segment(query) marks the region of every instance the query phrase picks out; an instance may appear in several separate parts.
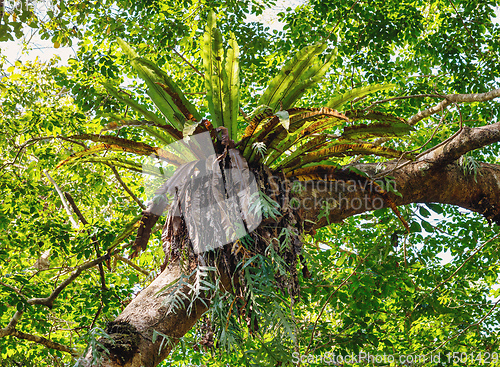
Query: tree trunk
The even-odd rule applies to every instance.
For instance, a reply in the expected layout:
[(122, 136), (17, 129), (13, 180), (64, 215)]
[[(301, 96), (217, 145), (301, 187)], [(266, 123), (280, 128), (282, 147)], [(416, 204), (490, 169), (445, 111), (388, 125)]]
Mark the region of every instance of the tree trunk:
[[(467, 152), (500, 140), (500, 123), (478, 128), (464, 128), (447, 141), (422, 154), (414, 161), (394, 161), (384, 163), (382, 171), (394, 177), (393, 183), (400, 196), (389, 193), (388, 198), (397, 205), (413, 203), (439, 203), (455, 205), (480, 213), (492, 222), (500, 223), (500, 166), (482, 163), (476, 172), (468, 172), (455, 161)], [(185, 310), (178, 310), (174, 313), (167, 315), (165, 307), (162, 303), (165, 297), (156, 293), (180, 277), (181, 270), (178, 262), (174, 262), (167, 267), (158, 278), (138, 295), (115, 321), (115, 329), (122, 331), (110, 334), (117, 342), (118, 347), (110, 348), (110, 357), (101, 364), (92, 365), (109, 367), (122, 366), (139, 366), (152, 367), (157, 365), (170, 353), (178, 339), (189, 330), (207, 309), (200, 301), (192, 315), (187, 315)], [(302, 220), (307, 223), (306, 230), (313, 230), (363, 212), (390, 206), (379, 192), (370, 191), (363, 182), (311, 181), (303, 184), (305, 189), (294, 198), (301, 204), (296, 208)], [(380, 164), (357, 164), (356, 168), (373, 176), (380, 174)], [(169, 344), (164, 342), (160, 351), (162, 337), (152, 342), (154, 330), (172, 338), (173, 343)], [(325, 200), (329, 203), (330, 212), (318, 221), (319, 214), (323, 210)], [(86, 361), (91, 360), (90, 352)]]
[[(102, 363), (92, 362), (92, 356), (90, 351), (86, 358), (88, 366), (117, 367), (151, 367), (156, 366), (166, 358), (181, 337), (192, 328), (195, 323), (207, 309), (203, 302), (198, 301), (189, 316), (184, 309), (180, 309), (171, 314), (167, 314), (167, 309), (163, 303), (166, 296), (158, 293), (180, 277), (181, 271), (179, 260), (169, 264), (166, 268), (148, 287), (141, 291), (114, 322), (108, 326), (107, 331), (114, 340), (114, 346), (102, 339), (111, 354)], [(162, 334), (168, 336), (170, 340), (163, 340)]]

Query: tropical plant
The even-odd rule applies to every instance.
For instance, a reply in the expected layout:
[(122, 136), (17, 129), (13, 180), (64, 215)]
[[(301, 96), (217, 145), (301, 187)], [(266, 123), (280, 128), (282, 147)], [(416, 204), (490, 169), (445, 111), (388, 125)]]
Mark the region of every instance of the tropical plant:
[[(250, 90), (256, 88), (256, 78), (248, 80), (236, 34), (216, 28), (215, 12), (209, 12), (201, 43), (202, 83), (206, 92), (184, 93), (187, 84), (168, 66), (158, 67), (164, 55), (139, 56), (151, 48), (140, 45), (133, 47), (121, 38), (116, 41), (134, 74), (127, 78), (134, 90), (121, 86), (115, 54), (102, 56), (102, 74), (90, 80), (71, 67), (45, 72), (39, 64), (16, 64), (10, 72), (17, 76), (2, 83), (4, 134), (14, 148), (7, 150), (1, 184), (6, 193), (1, 215), (12, 223), (3, 238), (7, 244), (0, 254), (6, 270), (2, 275), (1, 337), (26, 340), (75, 357), (76, 365), (158, 365), (164, 360), (171, 364), (258, 365), (326, 364), (325, 358), (365, 354), (404, 357), (426, 355), (423, 365), (498, 362), (495, 326), (498, 314), (488, 292), (497, 279), (498, 260), (496, 235), (476, 216), (467, 216), (446, 203), (466, 208), (497, 224), (497, 166), (480, 161), (490, 159), (500, 137), (497, 124), (467, 128), (458, 109), (459, 120), (444, 127), (445, 113), (434, 126), (423, 119), (464, 102), (484, 102), (500, 96), (499, 90), (470, 95), (434, 94), (375, 99), (398, 86), (389, 83), (352, 87), (333, 93), (331, 83), (317, 84), (334, 76), (330, 67), (339, 65), (339, 55), (327, 41), (307, 45), (283, 60), (283, 66), (250, 103)], [(413, 103), (414, 98), (442, 98), (442, 103), (417, 113), (407, 121), (398, 101)], [(15, 348), (6, 340), (0, 363), (22, 361), (23, 344)], [(158, 176), (147, 208), (141, 203), (148, 185), (137, 183), (140, 173)], [(163, 270), (131, 301), (140, 274), (143, 283), (151, 273), (143, 268)], [(438, 255), (445, 243), (456, 260), (440, 268)], [(430, 224), (445, 214), (450, 222), (446, 228)], [(168, 210), (160, 239), (156, 223)], [(129, 201), (108, 185), (112, 177)], [(75, 96), (87, 96), (73, 105), (66, 88)], [(316, 95), (329, 95), (320, 105), (313, 104)], [(476, 149), (488, 146), (490, 153), (479, 157)], [(64, 332), (81, 334), (77, 342), (69, 339)], [(64, 193), (56, 182), (69, 178)], [(144, 82), (145, 94), (137, 86), (137, 76)], [(63, 364), (57, 354), (47, 363)], [(82, 354), (71, 347), (87, 345)], [(38, 249), (34, 260), (26, 249)], [(33, 214), (32, 222), (19, 220)], [(430, 143), (434, 147), (417, 155)], [(177, 344), (180, 352), (169, 355)], [(165, 254), (158, 252), (160, 240)], [(129, 259), (121, 256), (128, 249)]]

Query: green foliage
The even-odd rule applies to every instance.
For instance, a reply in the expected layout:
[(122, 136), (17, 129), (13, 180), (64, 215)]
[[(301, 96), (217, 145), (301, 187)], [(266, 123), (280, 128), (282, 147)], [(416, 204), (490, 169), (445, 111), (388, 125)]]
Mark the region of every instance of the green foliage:
[[(157, 293), (166, 294), (164, 302), (167, 311), (167, 315), (181, 309), (186, 309), (188, 314), (191, 313), (196, 302), (203, 302), (207, 306), (204, 300), (205, 293), (217, 287), (206, 279), (211, 271), (216, 271), (214, 267), (198, 266), (189, 274), (182, 273), (178, 279)], [(186, 295), (186, 287), (188, 291)]]
[(460, 158), (460, 164), (464, 172), (464, 174), (469, 175), (473, 175), (475, 181), (477, 182), (477, 175), (480, 167), (480, 163), (476, 158), (469, 154), (466, 154)]
[[(94, 327), (94, 328), (90, 330), (84, 335), (80, 339), (88, 346), (82, 354), (82, 356), (86, 356), (89, 351), (91, 352), (91, 363), (98, 363), (102, 362), (103, 358), (109, 355), (109, 351), (103, 343), (103, 341), (109, 343), (114, 343), (114, 340), (102, 329), (98, 327)], [(78, 359), (73, 367), (85, 366), (85, 361)]]
[(220, 29), (216, 28), (215, 12), (211, 11), (208, 18), (207, 27), (204, 36), (204, 41), (202, 53), (203, 57), (205, 72), (205, 83), (207, 94), (207, 99), (211, 116), (215, 127), (224, 126), (223, 115), (223, 103), (224, 98), (223, 93), (223, 84), (226, 80), (223, 76), (223, 72), (224, 52), (222, 42), (222, 35)]
[(169, 123), (178, 130), (182, 131), (184, 124), (184, 120), (189, 118), (179, 109), (180, 105), (190, 112), (192, 117), (195, 114), (199, 116), (192, 105), (184, 106), (187, 101), (182, 93), (173, 83), (169, 76), (160, 69), (154, 64), (145, 59), (141, 59), (130, 46), (120, 39), (118, 41), (124, 53), (129, 57), (131, 64), (140, 77), (146, 82), (147, 87), (147, 92), (157, 107), (166, 118)]
[(339, 110), (347, 103), (356, 99), (360, 99), (372, 93), (383, 90), (391, 89), (396, 86), (393, 84), (386, 85), (374, 85), (363, 87), (359, 87), (347, 92), (340, 95), (334, 96), (331, 100), (327, 102), (326, 106), (330, 108)]
[[(224, 124), (237, 141), (246, 125), (238, 110), (249, 112), (264, 104), (274, 110), (250, 125), (252, 139), (242, 140), (250, 161), (268, 164), (272, 169), (293, 168), (301, 164), (325, 164), (319, 151), (343, 144), (334, 163), (344, 165), (357, 158), (362, 163), (382, 161), (376, 156), (349, 157), (360, 138), (373, 150), (378, 137), (386, 138), (380, 150), (401, 152), (438, 144), (459, 129), (459, 115), (452, 111), (442, 120), (430, 118), (411, 128), (401, 120), (437, 102), (429, 97), (373, 103), (394, 96), (480, 92), (498, 88), (500, 28), (494, 18), (497, 1), (409, 1), (377, 0), (366, 2), (314, 1), (278, 14), (284, 30), (273, 30), (258, 22), (246, 22), (247, 13), (258, 14), (273, 3), (250, 2), (120, 1), (59, 3), (44, 12), (32, 2), (11, 8), (6, 1), (0, 24), (0, 40), (19, 38), (26, 24), (55, 45), (74, 45), (77, 54), (65, 64), (1, 60), (0, 101), (0, 282), (0, 328), (5, 327), (17, 310), (25, 310), (17, 329), (84, 351), (88, 345), (99, 341), (99, 333), (156, 274), (165, 256), (160, 247), (160, 231), (154, 232), (147, 250), (134, 260), (150, 277), (114, 257), (104, 269), (107, 289), (102, 289), (98, 268), (85, 271), (59, 295), (52, 309), (25, 303), (30, 298), (46, 296), (78, 266), (96, 258), (95, 235), (99, 252), (126, 243), (142, 210), (116, 179), (108, 165), (116, 166), (123, 181), (142, 203), (148, 198), (141, 172), (144, 159), (128, 151), (91, 151), (76, 164), (53, 168), (71, 155), (103, 143), (70, 138), (81, 134), (121, 138), (155, 147), (177, 140), (182, 132), (198, 127), (186, 121), (186, 109), (196, 121), (209, 115), (215, 126)], [(207, 317), (185, 336), (164, 365), (294, 365), (294, 353), (320, 355), (332, 351), (343, 356), (364, 351), (373, 355), (417, 355), (441, 352), (441, 365), (450, 365), (446, 353), (483, 353), (498, 350), (500, 316), (494, 302), (500, 294), (496, 287), (500, 263), (497, 240), (492, 240), (499, 228), (489, 226), (477, 215), (445, 205), (429, 203), (402, 207), (403, 215), (411, 220), (410, 235), (395, 231), (395, 219), (385, 209), (366, 213), (329, 226), (304, 239), (303, 262), (297, 266), (301, 288), (300, 300), (292, 300), (276, 287), (275, 271), (283, 268), (283, 260), (273, 247), (265, 256), (251, 257), (240, 263), (249, 291), (239, 299), (215, 286), (211, 270), (197, 269), (192, 275), (190, 300), (180, 299), (174, 283), (168, 307), (190, 302), (208, 289), (215, 289)], [(0, 366), (72, 366), (76, 363), (68, 354), (14, 337), (5, 337), (0, 341)], [(461, 106), (465, 126), (483, 126), (500, 114), (498, 102)], [(47, 169), (62, 190), (71, 194), (90, 225), (73, 228), (53, 186), (42, 172)], [(492, 145), (462, 159), (464, 172), (476, 176), (478, 162), (498, 163), (499, 145)], [(290, 111), (288, 128), (276, 111), (326, 106), (330, 103), (350, 120), (334, 115), (306, 116)], [(200, 40), (210, 13), (210, 53), (203, 57)], [(216, 71), (201, 76), (203, 58), (222, 57)], [(264, 213), (270, 218), (279, 214), (275, 201), (263, 196)], [(36, 269), (35, 262), (50, 249), (49, 269)], [(214, 329), (213, 343), (201, 344), (208, 321)], [(211, 77), (212, 99), (205, 95), (207, 76)], [(117, 36), (136, 50), (118, 48)], [(138, 69), (146, 81), (147, 92), (136, 78)], [(398, 194), (397, 188), (387, 182), (386, 191)], [(286, 232), (277, 237), (281, 245), (288, 241)], [(487, 245), (471, 258), (472, 253), (488, 240)], [(312, 276), (303, 276), (304, 262)], [(165, 335), (152, 336), (167, 343)], [(216, 17), (221, 30), (214, 32)]]
[(215, 127), (224, 126), (228, 129), (228, 134), (233, 140), (237, 140), (237, 120), (239, 112), (239, 103), (240, 95), (239, 88), (240, 84), (239, 73), (239, 47), (233, 33), (229, 41), (229, 48), (225, 51), (223, 47), (221, 30), (216, 27), (215, 13), (212, 10), (209, 14), (207, 25), (204, 36), (202, 53), (205, 72), (205, 85), (207, 93), (208, 106), (212, 122)]
[(269, 218), (276, 219), (280, 214), (279, 208), (279, 204), (263, 192), (259, 190), (258, 192), (254, 193), (251, 199), (251, 204), (248, 211), (255, 213), (262, 213), (264, 218)]
[[(306, 86), (310, 86), (320, 79), (330, 64), (327, 61), (325, 69), (319, 62), (317, 56), (326, 49), (326, 44), (319, 43), (311, 46), (307, 46), (302, 49), (290, 60), (286, 62), (279, 74), (270, 81), (269, 85), (260, 98), (258, 105), (267, 106), (274, 111), (291, 108), (293, 104), (301, 95), (300, 90), (304, 90)], [(315, 79), (311, 80), (312, 76)]]

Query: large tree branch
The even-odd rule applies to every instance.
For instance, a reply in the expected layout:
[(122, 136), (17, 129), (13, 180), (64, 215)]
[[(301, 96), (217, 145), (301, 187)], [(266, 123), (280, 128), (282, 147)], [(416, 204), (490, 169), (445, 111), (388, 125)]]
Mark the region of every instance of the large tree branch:
[(426, 161), (432, 164), (441, 166), (455, 161), (467, 152), (478, 149), (496, 142), (500, 141), (500, 123), (496, 123), (476, 128), (472, 128), (465, 126), (449, 139), (419, 155), (417, 158), (418, 161)]
[[(464, 172), (461, 166), (455, 163), (456, 159), (468, 151), (473, 150), (500, 140), (500, 124), (494, 124), (479, 128), (464, 128), (443, 144), (422, 154), (416, 161), (407, 161), (403, 167), (396, 161), (386, 162), (382, 167), (382, 172), (391, 172), (397, 190), (403, 197), (389, 194), (391, 201), (398, 205), (413, 203), (435, 202), (456, 205), (478, 212), (495, 221), (500, 221), (500, 166), (482, 163), (476, 174)], [(170, 344), (161, 349), (159, 340), (153, 343), (153, 336), (155, 331), (168, 336), (175, 342), (190, 329), (207, 308), (201, 302), (192, 314), (187, 315), (185, 310), (179, 310), (168, 315), (163, 301), (166, 296), (157, 292), (180, 277), (180, 265), (172, 262), (152, 284), (145, 289), (132, 301), (115, 322), (131, 325), (131, 337), (135, 352), (125, 361), (119, 359), (120, 350), (111, 350), (111, 357), (100, 366), (108, 367), (123, 366), (132, 367), (137, 366), (154, 367), (170, 352), (175, 343)], [(321, 181), (310, 181), (303, 183), (304, 190), (295, 196), (301, 205), (295, 206), (309, 230), (324, 226), (331, 222), (338, 222), (347, 217), (375, 209), (390, 206), (387, 197), (366, 185), (366, 180), (359, 176), (361, 182)], [(359, 164), (355, 167), (372, 176), (380, 172), (381, 166), (377, 164)], [(325, 211), (328, 207), (327, 215), (318, 219)], [(91, 366), (91, 358), (89, 354), (87, 360)]]
[[(476, 177), (472, 174), (466, 174), (460, 166), (454, 163), (439, 167), (431, 164), (426, 160), (420, 160), (393, 172), (397, 189), (403, 196), (391, 195), (392, 200), (398, 205), (416, 202), (432, 202), (452, 204), (476, 211), (494, 220), (499, 218), (500, 208), (499, 204), (500, 196), (500, 166), (487, 164), (482, 164)], [(180, 268), (178, 263), (171, 263), (156, 280), (136, 297), (116, 320), (132, 326), (139, 338), (131, 337), (136, 352), (125, 362), (117, 360), (120, 350), (111, 350), (111, 357), (99, 367), (138, 366), (153, 367), (166, 357), (180, 337), (190, 329), (207, 308), (201, 302), (194, 312), (188, 316), (184, 308), (168, 315), (163, 303), (165, 295), (157, 292), (180, 277)], [(297, 197), (302, 205), (298, 209), (306, 223), (315, 223), (307, 229), (318, 228), (332, 222), (338, 222), (347, 217), (374, 209), (375, 199), (379, 199), (380, 208), (389, 205), (378, 192), (370, 192), (347, 182), (338, 182), (311, 181), (303, 185), (305, 189)], [(154, 331), (170, 336), (174, 342), (160, 349), (161, 341), (152, 342)], [(377, 164), (361, 164), (356, 167), (372, 175), (377, 171)], [(323, 201), (338, 204), (331, 206), (328, 216), (318, 220), (318, 216), (325, 208)], [(396, 162), (390, 162), (385, 165), (386, 170), (396, 166)], [(87, 355), (87, 360), (91, 366), (97, 366), (90, 364), (91, 356)]]
[[(392, 201), (397, 205), (416, 203), (432, 202), (455, 205), (478, 212), (493, 221), (500, 221), (500, 166), (482, 163), (476, 172), (466, 173), (462, 167), (454, 162), (465, 153), (500, 141), (500, 122), (477, 128), (464, 127), (446, 141), (418, 156), (416, 161), (406, 161), (402, 163), (397, 161), (386, 162), (380, 172), (381, 164), (358, 164), (354, 166), (370, 176), (381, 176), (389, 172), (394, 178), (394, 185), (402, 197), (391, 195)], [(330, 222), (338, 222), (348, 217), (381, 207), (386, 207), (390, 204), (372, 187), (367, 191), (366, 184), (340, 181), (312, 181), (304, 183), (305, 190), (298, 196), (303, 219), (316, 223), (309, 228), (318, 228)], [(326, 203), (330, 209), (328, 218), (317, 219)], [(365, 186), (364, 191), (361, 186)]]
[(485, 93), (473, 94), (453, 94), (445, 95), (443, 100), (436, 105), (429, 108), (421, 111), (416, 114), (409, 119), (409, 124), (414, 125), (421, 120), (430, 116), (443, 110), (447, 107), (454, 103), (461, 103), (482, 102), (491, 100), (495, 98), (500, 97), (500, 89), (496, 89)]
[[(68, 202), (71, 206), (73, 210), (83, 225), (87, 225), (89, 224), (79, 209), (70, 193), (64, 191), (64, 195)], [(103, 266), (102, 262), (98, 264), (101, 282), (101, 286), (102, 290), (107, 290), (105, 279), (105, 275)], [(92, 239), (97, 256), (100, 257), (101, 255), (99, 248), (99, 242), (96, 236), (92, 235)]]
[(117, 170), (113, 165), (110, 164), (108, 165), (114, 174), (117, 180), (122, 187), (129, 195), (138, 205), (142, 210), (146, 210), (146, 207), (137, 197), (130, 189), (121, 178), (120, 174)]
[[(394, 170), (391, 174), (394, 178), (393, 184), (402, 197), (393, 194), (389, 194), (392, 201), (398, 206), (413, 203), (438, 203), (456, 205), (479, 213), (496, 222), (500, 222), (500, 166), (483, 163), (476, 173), (465, 173), (462, 167), (455, 163), (442, 167), (434, 166), (425, 161), (418, 161), (407, 165), (403, 168)], [(374, 189), (363, 189), (364, 182), (318, 181), (304, 183), (305, 190), (298, 196), (302, 218), (309, 224), (309, 229), (316, 229), (334, 222), (339, 222), (348, 217), (368, 211), (390, 206), (388, 202)], [(358, 164), (356, 168), (369, 174), (374, 175), (379, 167), (377, 164)], [(325, 207), (325, 203), (328, 203), (329, 212), (327, 217), (318, 218)], [(396, 162), (386, 163), (384, 168), (390, 171), (396, 167)]]
[[(15, 328), (22, 316), (24, 312), (23, 310), (17, 310), (5, 328), (0, 329), (0, 338), (8, 336), (14, 336), (18, 338), (28, 340), (45, 346), (49, 348), (66, 352), (74, 356), (78, 355), (76, 351), (64, 345), (39, 336), (22, 332)], [(75, 280), (82, 272), (95, 266), (110, 258), (110, 256), (120, 251), (117, 249), (112, 252), (84, 264), (76, 268), (67, 279), (60, 284), (47, 298), (32, 298), (27, 300), (27, 304), (37, 304), (44, 305), (50, 308), (52, 307), (54, 301), (62, 291), (65, 288)]]
[(142, 268), (136, 264), (132, 261), (120, 255), (115, 255), (116, 259), (117, 259), (125, 263), (133, 268), (137, 271), (147, 276), (151, 275), (150, 274), (150, 272)]
[(57, 287), (54, 290), (48, 297), (44, 298), (33, 298), (28, 301), (29, 304), (37, 304), (44, 305), (50, 308), (52, 308), (55, 300), (64, 289), (70, 284), (84, 271), (102, 263), (110, 258), (114, 254), (119, 252), (120, 249), (117, 249), (111, 253), (108, 253), (102, 256), (77, 267), (70, 275), (67, 279), (66, 279)]

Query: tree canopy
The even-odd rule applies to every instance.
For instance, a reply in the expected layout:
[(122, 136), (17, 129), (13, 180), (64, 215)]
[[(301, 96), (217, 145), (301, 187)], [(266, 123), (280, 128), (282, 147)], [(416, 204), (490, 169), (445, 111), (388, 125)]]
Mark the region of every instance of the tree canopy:
[[(276, 6), (275, 1), (74, 1), (36, 5), (4, 1), (0, 10), (0, 41), (26, 38), (29, 28), (58, 47), (72, 44), (78, 51), (67, 63), (7, 60), (1, 53), (0, 110), (0, 205), (0, 366), (98, 366), (131, 365), (138, 351), (151, 354), (143, 365), (270, 365), (323, 365), (340, 361), (355, 365), (498, 365), (499, 273), (500, 174), (499, 155), (499, 32), (497, 1), (310, 1), (276, 14), (283, 29), (246, 19)], [(176, 229), (196, 224), (175, 223), (174, 209), (153, 213), (150, 206), (159, 205), (154, 193), (173, 174), (169, 189), (184, 188), (170, 166), (151, 168), (152, 157), (166, 159), (194, 175), (183, 153), (172, 158), (166, 147), (178, 141), (201, 150), (196, 138), (201, 131), (210, 134), (226, 186), (230, 167), (249, 168), (256, 178), (263, 222), (254, 231), (200, 257), (196, 251), (207, 238), (189, 239)], [(192, 185), (173, 203), (203, 201), (203, 192)], [(142, 341), (116, 337), (132, 325)], [(200, 226), (227, 229), (226, 222), (206, 219)], [(215, 177), (203, 183), (216, 193)], [(151, 321), (160, 327), (143, 326)]]

